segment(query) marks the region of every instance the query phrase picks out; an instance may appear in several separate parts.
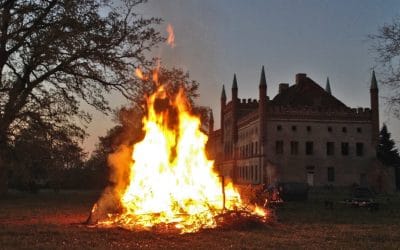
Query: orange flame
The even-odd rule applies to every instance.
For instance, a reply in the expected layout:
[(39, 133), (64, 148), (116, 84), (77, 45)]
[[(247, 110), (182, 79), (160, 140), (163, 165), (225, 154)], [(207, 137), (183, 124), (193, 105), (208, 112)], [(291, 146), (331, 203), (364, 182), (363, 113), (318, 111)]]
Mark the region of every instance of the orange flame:
[[(182, 233), (195, 232), (204, 228), (212, 228), (217, 226), (216, 216), (225, 210), (233, 210), (238, 209), (245, 210), (249, 208), (242, 202), (240, 195), (229, 181), (223, 187), (219, 177), (213, 168), (213, 161), (206, 158), (205, 147), (208, 138), (200, 129), (200, 122), (199, 118), (191, 114), (189, 103), (182, 88), (176, 96), (170, 96), (163, 85), (158, 83), (158, 70), (153, 70), (153, 77), (158, 87), (154, 94), (147, 98), (147, 113), (143, 120), (143, 129), (145, 133), (144, 139), (133, 146), (131, 159), (127, 159), (126, 149), (109, 156), (112, 165), (117, 166), (119, 172), (126, 172), (124, 167), (128, 165), (128, 178), (118, 180), (115, 187), (115, 195), (123, 210), (116, 214), (109, 214), (108, 218), (99, 220), (97, 225), (110, 226), (118, 226), (128, 229), (150, 229), (156, 226), (162, 226), (172, 227)], [(251, 212), (262, 217), (266, 215), (263, 209), (256, 206)], [(140, 69), (136, 69), (135, 73), (139, 78), (143, 77), (143, 73)], [(99, 206), (95, 204), (92, 212), (97, 210)]]
[(144, 75), (141, 69), (140, 68), (136, 68), (135, 71), (135, 73), (136, 77), (137, 77), (142, 80), (144, 79)]
[(175, 43), (175, 36), (173, 26), (170, 24), (168, 24), (167, 27), (168, 38), (167, 39), (167, 44), (171, 46), (171, 48), (174, 48), (176, 46)]

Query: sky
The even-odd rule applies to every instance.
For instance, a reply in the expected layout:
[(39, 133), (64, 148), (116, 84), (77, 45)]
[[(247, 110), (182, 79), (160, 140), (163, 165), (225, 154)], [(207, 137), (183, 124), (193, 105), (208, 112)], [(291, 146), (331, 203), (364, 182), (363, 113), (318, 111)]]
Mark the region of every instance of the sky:
[[(295, 73), (305, 73), (324, 88), (328, 76), (333, 95), (350, 107), (370, 107), (369, 90), (372, 69), (377, 65), (368, 35), (377, 33), (379, 27), (392, 21), (394, 17), (400, 15), (400, 1), (396, 0), (375, 1), (369, 0), (248, 0), (150, 0), (138, 8), (136, 12), (143, 17), (160, 17), (165, 21), (157, 28), (166, 36), (166, 28), (169, 23), (174, 27), (176, 47), (172, 48), (162, 44), (152, 52), (152, 56), (158, 56), (167, 67), (179, 67), (189, 72), (191, 78), (197, 80), (200, 84), (198, 104), (212, 107), (214, 116), (215, 129), (219, 128), (220, 96), (223, 83), (227, 92), (227, 100), (231, 98), (231, 88), (234, 72), (237, 76), (239, 93), (239, 98), (257, 98), (261, 67), (265, 65), (268, 90), (267, 95), (272, 99), (277, 93), (279, 83), (287, 83), (294, 84)], [(93, 150), (99, 136), (105, 135), (106, 131), (113, 126), (112, 118), (93, 111), (93, 120), (88, 129), (89, 136), (84, 143), (85, 150), (89, 152)], [(388, 92), (380, 85), (380, 121), (386, 123), (396, 142), (400, 146), (400, 121), (389, 112), (384, 99)], [(128, 102), (117, 95), (112, 95), (109, 100), (113, 107), (118, 107)], [(379, 85), (379, 71), (377, 77)]]

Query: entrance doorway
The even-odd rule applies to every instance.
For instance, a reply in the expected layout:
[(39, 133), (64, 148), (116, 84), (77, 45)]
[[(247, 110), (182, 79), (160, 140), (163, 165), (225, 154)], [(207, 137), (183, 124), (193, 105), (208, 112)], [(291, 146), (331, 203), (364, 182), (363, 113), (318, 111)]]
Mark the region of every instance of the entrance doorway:
[(314, 186), (314, 172), (307, 172), (307, 182), (309, 186)]

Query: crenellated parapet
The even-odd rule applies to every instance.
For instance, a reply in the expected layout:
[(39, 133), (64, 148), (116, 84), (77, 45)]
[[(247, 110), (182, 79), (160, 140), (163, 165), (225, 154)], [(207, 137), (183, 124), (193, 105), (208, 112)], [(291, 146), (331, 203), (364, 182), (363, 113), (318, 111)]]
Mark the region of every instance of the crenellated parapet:
[(239, 106), (239, 108), (250, 109), (258, 108), (258, 104), (259, 102), (255, 99), (247, 98), (249, 99), (240, 99)]
[(272, 105), (268, 107), (268, 118), (302, 119), (316, 119), (339, 120), (367, 121), (371, 120), (371, 108), (346, 108), (336, 109), (326, 108), (308, 107), (280, 106)]

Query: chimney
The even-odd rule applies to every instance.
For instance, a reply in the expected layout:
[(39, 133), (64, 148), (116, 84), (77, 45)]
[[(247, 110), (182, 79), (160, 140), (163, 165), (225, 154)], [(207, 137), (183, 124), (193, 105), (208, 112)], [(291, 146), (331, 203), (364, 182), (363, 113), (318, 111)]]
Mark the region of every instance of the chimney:
[(280, 94), (289, 88), (289, 84), (287, 83), (280, 83), (279, 86), (279, 94)]
[(306, 79), (307, 75), (306, 73), (300, 73), (296, 74), (296, 84), (298, 84), (302, 81)]

